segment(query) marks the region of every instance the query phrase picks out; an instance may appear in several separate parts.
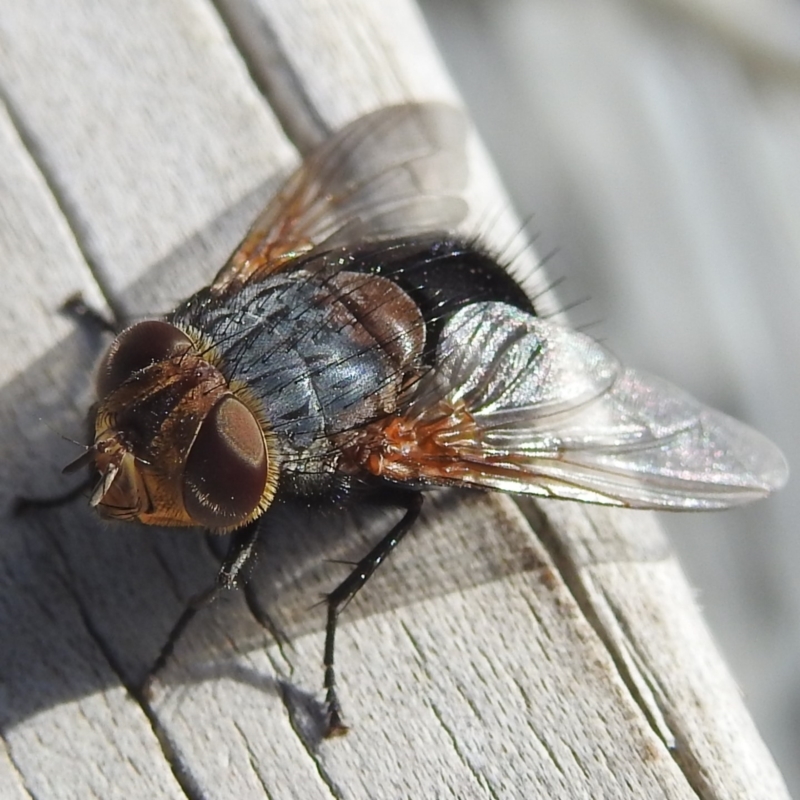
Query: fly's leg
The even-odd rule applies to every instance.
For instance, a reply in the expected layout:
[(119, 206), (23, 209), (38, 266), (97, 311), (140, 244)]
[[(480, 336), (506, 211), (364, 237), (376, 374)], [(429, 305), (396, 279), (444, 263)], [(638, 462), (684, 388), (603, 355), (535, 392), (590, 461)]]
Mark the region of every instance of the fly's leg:
[(219, 589), (231, 589), (236, 588), (240, 573), (252, 556), (259, 534), (260, 518), (252, 521), (247, 525), (233, 533), (224, 559), (218, 573), (215, 586)]
[(23, 514), (32, 509), (38, 509), (57, 508), (68, 504), (79, 497), (87, 494), (91, 491), (93, 484), (93, 478), (91, 477), (83, 481), (77, 486), (62, 494), (49, 497), (29, 497), (19, 496), (14, 498), (12, 512), (15, 516)]
[(324, 653), (324, 687), (326, 691), (327, 723), (325, 734), (326, 738), (347, 734), (348, 728), (344, 723), (335, 683), (334, 657), (335, 635), (339, 613), (364, 585), (411, 528), (419, 516), (424, 498), (420, 492), (401, 496), (402, 504), (406, 511), (403, 517), (387, 534), (355, 567), (348, 577), (326, 598), (327, 608), (327, 620)]
[(235, 588), (241, 571), (252, 555), (258, 536), (259, 520), (255, 520), (233, 533), (225, 556), (213, 585), (192, 597), (170, 632), (158, 656), (149, 671), (141, 687), (142, 695), (148, 696), (154, 680), (170, 659), (178, 642), (192, 620), (199, 611), (208, 605), (223, 591)]
[(120, 333), (125, 326), (125, 321), (120, 317), (116, 317), (111, 322), (97, 310), (88, 304), (80, 293), (78, 293), (68, 298), (61, 306), (60, 311), (75, 318), (79, 323), (93, 327), (98, 330), (115, 334)]
[[(108, 320), (99, 312), (87, 304), (79, 292), (67, 299), (60, 308), (60, 312), (75, 319), (78, 324), (93, 333), (118, 333), (124, 328), (124, 322), (120, 319)], [(31, 509), (57, 508), (66, 505), (81, 496), (91, 493), (95, 476), (91, 475), (77, 486), (61, 494), (48, 497), (27, 497), (21, 496), (14, 498), (12, 511), (13, 515), (20, 515)], [(73, 472), (84, 466), (90, 466), (93, 462), (92, 451), (88, 449), (83, 455), (63, 469), (64, 473)], [(88, 437), (90, 441), (94, 438), (94, 430), (88, 430)]]

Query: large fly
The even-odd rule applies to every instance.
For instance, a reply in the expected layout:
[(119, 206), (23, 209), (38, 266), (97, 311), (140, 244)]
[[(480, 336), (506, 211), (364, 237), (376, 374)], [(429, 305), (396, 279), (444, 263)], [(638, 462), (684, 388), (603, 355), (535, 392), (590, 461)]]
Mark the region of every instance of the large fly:
[(90, 503), (105, 517), (233, 534), (215, 588), (196, 598), (174, 628), (153, 670), (160, 670), (193, 613), (220, 588), (233, 587), (256, 542), (262, 517), (283, 497), (332, 498), (343, 505), (363, 497), (402, 509), (402, 517), (326, 599), (328, 611), (324, 656), (328, 736), (345, 732), (334, 673), (334, 639), (339, 611), (355, 595), (418, 519), (425, 490), (452, 485), (633, 508), (706, 510), (724, 508), (761, 498), (786, 483), (787, 467), (780, 450), (755, 430), (702, 404), (665, 381), (622, 367), (613, 355), (589, 337), (538, 316), (530, 297), (483, 246), (454, 232), (468, 210), (460, 193), (465, 177), (464, 120), (458, 111), (436, 103), (385, 108), (347, 126), (308, 158), (265, 209), (214, 281), (161, 320), (139, 322), (118, 335), (99, 365), (93, 442), (86, 457), (98, 475)]

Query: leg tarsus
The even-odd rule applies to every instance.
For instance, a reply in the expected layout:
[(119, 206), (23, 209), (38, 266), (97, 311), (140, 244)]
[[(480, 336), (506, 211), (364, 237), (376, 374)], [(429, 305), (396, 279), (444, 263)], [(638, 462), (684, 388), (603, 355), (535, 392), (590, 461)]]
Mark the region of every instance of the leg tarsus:
[(91, 490), (93, 480), (91, 477), (81, 482), (82, 483), (62, 494), (50, 497), (39, 497), (39, 498), (19, 496), (13, 499), (12, 512), (12, 516), (19, 516), (27, 512), (32, 509), (39, 509), (56, 508), (66, 505)]
[(141, 693), (146, 699), (150, 696), (154, 680), (163, 669), (171, 657), (178, 642), (195, 615), (203, 608), (213, 602), (221, 592), (236, 587), (238, 576), (251, 556), (258, 537), (258, 519), (234, 532), (229, 543), (228, 549), (213, 585), (192, 597), (170, 632), (158, 656), (150, 669), (141, 686)]
[(336, 628), (339, 614), (342, 609), (360, 590), (411, 528), (419, 516), (424, 498), (421, 493), (410, 493), (402, 496), (402, 504), (406, 511), (402, 518), (365, 557), (361, 559), (349, 575), (326, 599), (328, 609), (324, 653), (324, 687), (326, 691), (327, 721), (324, 736), (330, 738), (346, 734), (349, 729), (344, 722), (341, 707), (336, 689), (334, 658)]
[(60, 309), (61, 313), (71, 316), (85, 324), (91, 325), (102, 331), (117, 334), (121, 332), (124, 327), (124, 321), (116, 319), (112, 322), (105, 318), (99, 311), (88, 304), (80, 292), (69, 297), (62, 305)]
[(200, 610), (211, 603), (217, 596), (220, 591), (220, 587), (216, 582), (213, 586), (193, 596), (189, 601), (181, 615), (171, 630), (158, 656), (152, 665), (140, 688), (140, 693), (147, 699), (151, 698), (153, 684), (157, 676), (164, 668), (174, 652), (175, 646), (194, 617)]

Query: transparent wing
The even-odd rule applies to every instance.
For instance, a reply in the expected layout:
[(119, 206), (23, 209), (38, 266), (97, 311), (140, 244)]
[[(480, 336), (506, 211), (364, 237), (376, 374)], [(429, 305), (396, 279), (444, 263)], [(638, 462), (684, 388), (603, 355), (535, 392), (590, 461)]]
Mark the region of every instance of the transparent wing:
[(417, 478), (431, 483), (467, 485), (596, 503), (644, 508), (695, 509), (723, 508), (757, 499), (785, 484), (788, 468), (781, 452), (761, 434), (720, 412), (709, 408), (667, 382), (621, 367), (614, 357), (589, 337), (499, 303), (479, 303), (460, 310), (446, 326), (440, 342), (436, 369), (422, 381), (404, 416), (408, 429), (414, 429), (415, 445), (411, 451)]
[(212, 288), (219, 293), (286, 268), (294, 258), (317, 246), (332, 247), (364, 239), (400, 236), (421, 231), (454, 229), (467, 214), (467, 206), (461, 194), (468, 178), (465, 153), (466, 121), (459, 111), (442, 103), (401, 105), (385, 108), (356, 120), (333, 136), (306, 159), (255, 221), (248, 234), (215, 279)]

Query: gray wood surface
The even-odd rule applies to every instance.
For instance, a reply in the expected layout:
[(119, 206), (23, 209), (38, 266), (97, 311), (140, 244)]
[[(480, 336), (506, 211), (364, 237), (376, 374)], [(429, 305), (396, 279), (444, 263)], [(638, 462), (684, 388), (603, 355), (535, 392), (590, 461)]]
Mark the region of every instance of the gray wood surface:
[[(215, 550), (198, 534), (100, 523), (83, 503), (2, 520), (0, 598), (4, 646), (0, 652), (0, 793), (4, 797), (365, 797), (786, 797), (786, 792), (696, 611), (689, 589), (650, 514), (593, 510), (565, 503), (517, 504), (508, 497), (442, 494), (431, 499), (422, 523), (383, 574), (352, 605), (338, 637), (340, 685), (351, 732), (344, 740), (319, 741), (322, 628), (312, 605), (336, 566), (317, 563), (352, 525), (373, 536), (381, 520), (285, 521), (262, 549), (249, 596), (233, 593), (195, 620), (149, 702), (138, 702), (129, 690), (141, 678), (188, 597), (213, 579)], [(82, 418), (90, 400), (90, 368), (103, 338), (55, 312), (72, 292), (133, 315), (163, 312), (214, 273), (283, 172), (328, 132), (380, 105), (417, 99), (458, 101), (413, 7), (400, 0), (385, 2), (173, 2), (112, 0), (102, 4), (28, 2), (7, 8), (0, 17), (0, 260), (8, 289), (2, 297), (2, 494), (6, 510), (16, 494), (47, 494), (65, 487), (59, 469), (80, 451), (60, 435), (82, 439)], [(490, 240), (507, 246), (516, 227), (478, 142), (473, 142), (473, 230), (493, 212)], [(284, 598), (290, 643), (273, 641), (260, 608)]]
[(791, 467), (790, 482), (779, 494), (736, 513), (659, 515), (759, 730), (777, 762), (792, 796), (800, 796), (800, 594), (796, 568), (800, 560), (800, 477), (799, 360), (792, 357), (800, 336), (798, 211), (800, 207), (800, 6), (795, 0), (722, 4), (713, 0), (620, 0), (598, 3), (593, 0), (481, 0), (455, 5), (447, 0), (422, 0), (421, 5), (453, 76), (522, 216), (528, 217), (540, 254), (558, 250), (547, 264), (575, 326), (587, 328), (628, 364), (669, 379), (712, 405), (747, 421), (781, 445)]

